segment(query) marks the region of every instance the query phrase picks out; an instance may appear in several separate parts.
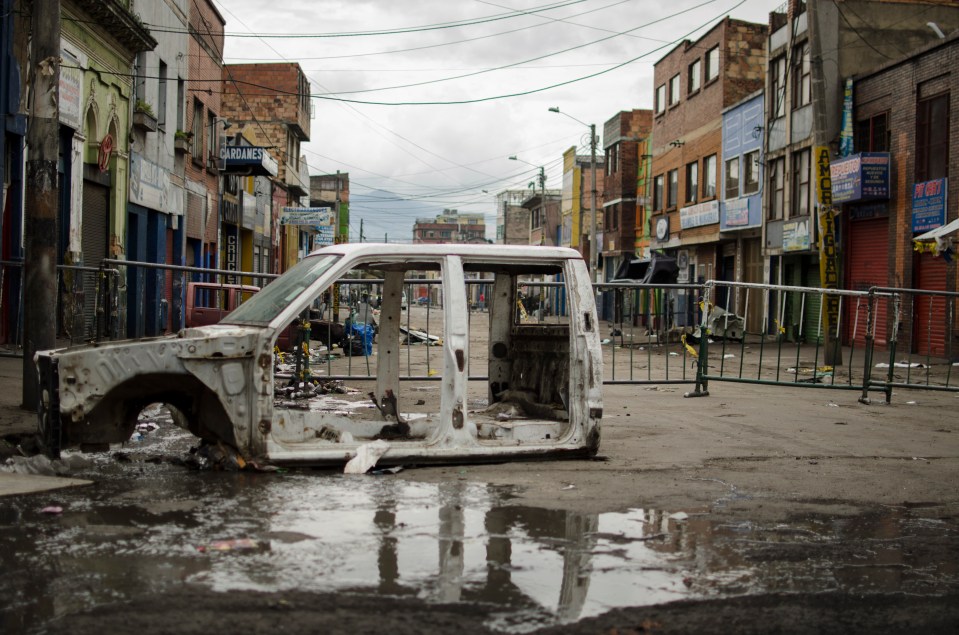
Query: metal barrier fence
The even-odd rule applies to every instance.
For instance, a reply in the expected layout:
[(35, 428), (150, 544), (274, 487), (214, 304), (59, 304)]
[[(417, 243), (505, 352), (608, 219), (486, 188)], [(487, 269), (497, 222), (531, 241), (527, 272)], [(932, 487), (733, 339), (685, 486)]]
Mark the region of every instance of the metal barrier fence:
[[(890, 402), (893, 388), (902, 388), (959, 392), (959, 381), (955, 381), (953, 369), (959, 369), (959, 352), (955, 344), (959, 337), (959, 314), (957, 308), (959, 293), (898, 288), (874, 287), (868, 293), (875, 299), (872, 320), (875, 326), (872, 332), (874, 346), (881, 348), (869, 358), (868, 366), (869, 374), (860, 400), (867, 401), (869, 389), (885, 392), (886, 403)], [(875, 362), (882, 358), (881, 350), (884, 346), (887, 352), (884, 361)]]
[[(602, 317), (605, 384), (695, 384), (690, 396), (707, 395), (709, 381), (732, 382), (861, 391), (861, 401), (868, 401), (869, 391), (880, 391), (890, 402), (893, 388), (959, 391), (952, 369), (957, 366), (954, 343), (959, 336), (958, 293), (875, 287), (866, 292), (717, 281), (696, 284), (601, 283), (593, 286)], [(134, 338), (173, 332), (188, 325), (187, 306), (202, 305), (219, 309), (217, 320), (253, 293), (244, 290), (232, 298), (225, 291), (239, 285), (258, 287), (277, 277), (275, 273), (241, 272), (131, 261), (104, 260), (100, 267), (58, 266), (57, 284), (58, 337), (72, 344), (123, 337)], [(315, 345), (303, 360), (316, 374), (332, 379), (371, 379), (377, 371), (369, 356), (343, 348), (352, 344), (344, 327), (368, 321), (356, 311), (364, 305), (377, 309), (384, 289), (382, 278), (344, 278), (315, 303), (307, 319)], [(401, 333), (404, 357), (403, 380), (438, 380), (443, 356), (434, 346), (442, 341), (444, 320), (442, 284), (437, 278), (405, 279)], [(566, 319), (565, 283), (532, 277), (520, 280), (516, 323), (561, 325)], [(9, 346), (4, 354), (22, 354), (22, 261), (0, 261), (0, 339)], [(483, 337), (489, 330), (488, 307), (493, 280), (477, 277), (468, 281), (470, 332), (478, 335), (468, 358), (469, 379), (487, 379), (488, 355)], [(823, 312), (832, 303), (837, 337), (825, 337)], [(298, 324), (284, 341), (290, 345), (298, 334)]]
[[(96, 267), (69, 265), (57, 265), (56, 270), (56, 288), (55, 305), (52, 309), (57, 317), (57, 338), (72, 345), (92, 340), (116, 338), (118, 334), (113, 327), (116, 322), (115, 312), (119, 306), (119, 270), (103, 265)], [(23, 336), (23, 261), (0, 261), (0, 347), (0, 356), (22, 356)]]

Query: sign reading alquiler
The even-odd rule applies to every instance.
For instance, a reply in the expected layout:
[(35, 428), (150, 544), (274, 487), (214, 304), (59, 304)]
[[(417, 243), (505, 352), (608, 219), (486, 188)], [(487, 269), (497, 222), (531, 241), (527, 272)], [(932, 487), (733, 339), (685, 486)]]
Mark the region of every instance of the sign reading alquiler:
[(280, 216), (280, 225), (305, 225), (309, 226), (322, 225), (330, 225), (332, 222), (332, 208), (326, 207), (314, 207), (310, 208), (290, 207), (283, 207)]

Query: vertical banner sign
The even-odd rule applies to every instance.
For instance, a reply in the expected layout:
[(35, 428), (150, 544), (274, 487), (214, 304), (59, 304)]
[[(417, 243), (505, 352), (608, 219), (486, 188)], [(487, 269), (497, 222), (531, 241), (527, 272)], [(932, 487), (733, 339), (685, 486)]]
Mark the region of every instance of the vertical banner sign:
[(854, 135), (853, 128), (853, 79), (847, 79), (845, 83), (842, 117), (842, 122), (840, 136), (840, 156), (844, 158), (850, 156), (853, 152), (853, 139)]
[[(817, 186), (819, 205), (819, 221), (820, 237), (819, 248), (821, 285), (823, 289), (838, 289), (839, 285), (838, 258), (835, 225), (835, 213), (832, 203), (832, 191), (829, 148), (824, 146), (816, 146), (815, 151), (815, 159), (817, 174)], [(824, 332), (829, 339), (839, 336), (835, 331), (838, 325), (839, 301), (838, 296), (825, 295), (824, 299), (822, 319)]]

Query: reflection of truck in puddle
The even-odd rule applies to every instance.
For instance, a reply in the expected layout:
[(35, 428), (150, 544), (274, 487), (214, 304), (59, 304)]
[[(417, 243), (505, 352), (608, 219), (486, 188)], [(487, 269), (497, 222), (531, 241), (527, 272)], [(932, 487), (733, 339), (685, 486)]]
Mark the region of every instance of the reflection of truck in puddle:
[[(244, 457), (284, 464), (343, 464), (374, 439), (390, 439), (380, 464), (465, 462), (586, 456), (597, 452), (602, 411), (602, 362), (594, 299), (585, 263), (577, 252), (565, 248), (482, 245), (380, 245), (368, 244), (331, 246), (314, 252), (215, 324), (185, 329), (175, 336), (135, 342), (110, 342), (37, 354), (41, 387), (40, 427), (45, 443), (53, 451), (70, 445), (99, 450), (130, 438), (140, 410), (153, 403), (166, 404), (178, 423), (206, 441), (228, 443)], [(383, 286), (376, 355), (366, 359), (371, 371), (366, 408), (301, 408), (275, 398), (274, 346), (280, 334), (333, 285), (345, 279), (378, 279)], [(402, 387), (401, 362), (412, 348), (402, 336), (404, 280), (427, 273), (440, 281), (442, 333), (439, 354), (435, 409), (414, 413), (412, 393)], [(488, 279), (489, 328), (480, 351), (470, 351), (469, 279)], [(546, 283), (555, 308), (548, 322), (533, 321), (516, 310), (519, 287)], [(469, 385), (485, 382), (483, 408), (467, 407)]]

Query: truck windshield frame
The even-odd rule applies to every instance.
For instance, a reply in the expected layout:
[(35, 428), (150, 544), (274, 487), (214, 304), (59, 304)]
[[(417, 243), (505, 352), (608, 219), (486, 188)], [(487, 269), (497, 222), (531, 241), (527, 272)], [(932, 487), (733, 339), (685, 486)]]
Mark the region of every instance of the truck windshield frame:
[(271, 282), (221, 320), (221, 323), (241, 325), (266, 325), (273, 321), (283, 310), (293, 302), (312, 284), (331, 268), (342, 257), (338, 255), (317, 255), (304, 258), (281, 276)]

